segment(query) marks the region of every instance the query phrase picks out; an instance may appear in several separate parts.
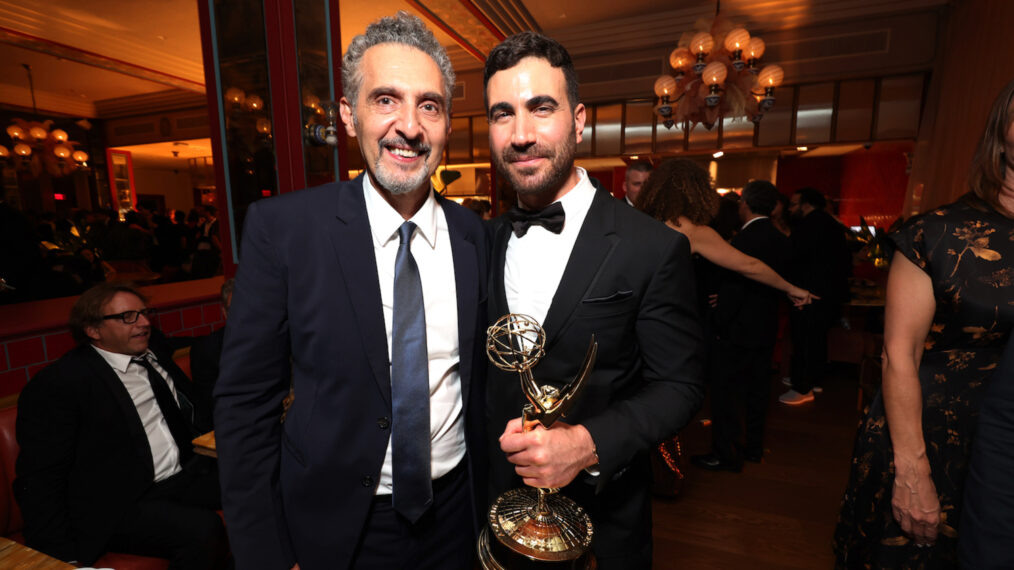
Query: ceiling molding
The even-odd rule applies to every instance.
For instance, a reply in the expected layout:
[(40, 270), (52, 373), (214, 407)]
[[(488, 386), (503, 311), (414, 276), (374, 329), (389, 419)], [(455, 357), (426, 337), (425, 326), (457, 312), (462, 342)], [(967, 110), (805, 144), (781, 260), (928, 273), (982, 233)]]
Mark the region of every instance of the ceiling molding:
[(474, 5), (490, 19), (504, 35), (509, 36), (524, 31), (542, 32), (541, 28), (525, 6), (520, 0), (474, 0)]
[(206, 92), (203, 83), (171, 75), (160, 71), (46, 39), (4, 27), (0, 27), (0, 42), (76, 62), (177, 88), (200, 93)]
[[(96, 106), (91, 102), (78, 97), (66, 96), (44, 91), (35, 91), (35, 106), (38, 110), (38, 114), (57, 113), (68, 116), (94, 118), (98, 117)], [(28, 88), (10, 84), (0, 83), (0, 100), (7, 104), (21, 107), (27, 110), (31, 110), (33, 105), (31, 92)]]

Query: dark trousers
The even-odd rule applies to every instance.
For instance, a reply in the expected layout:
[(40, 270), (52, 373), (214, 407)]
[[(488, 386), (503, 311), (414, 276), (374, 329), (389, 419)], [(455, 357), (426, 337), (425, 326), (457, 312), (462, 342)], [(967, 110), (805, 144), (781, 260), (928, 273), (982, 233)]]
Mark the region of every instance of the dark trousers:
[(828, 332), (840, 316), (840, 308), (838, 304), (826, 302), (821, 300), (790, 313), (791, 337), (793, 346), (791, 370), (792, 389), (802, 394), (810, 392), (813, 387), (821, 383), (827, 364), (827, 344)]
[(583, 507), (591, 518), (594, 528), (592, 547), (599, 570), (651, 569), (652, 565), (652, 522), (650, 490), (651, 486), (649, 463), (646, 454), (638, 454), (628, 469), (608, 483), (600, 493), (595, 493), (595, 480), (583, 472), (563, 492)]
[(770, 370), (773, 347), (744, 347), (716, 339), (712, 355), (711, 378), (712, 444), (713, 451), (722, 462), (734, 466), (741, 466), (743, 452), (758, 457), (762, 455), (765, 422), (770, 392)]
[(476, 539), (468, 481), (467, 469), (464, 461), (457, 468), (433, 483), (433, 505), (414, 525), (393, 510), (390, 496), (378, 496), (374, 500), (351, 566), (355, 570), (394, 570), (399, 569), (472, 570), (476, 552)]
[(217, 470), (208, 458), (194, 458), (180, 473), (153, 485), (125, 516), (112, 535), (108, 544), (109, 551), (170, 559), (170, 570), (210, 570), (223, 567), (228, 554), (228, 546), (223, 523), (216, 510), (220, 508), (219, 487)]

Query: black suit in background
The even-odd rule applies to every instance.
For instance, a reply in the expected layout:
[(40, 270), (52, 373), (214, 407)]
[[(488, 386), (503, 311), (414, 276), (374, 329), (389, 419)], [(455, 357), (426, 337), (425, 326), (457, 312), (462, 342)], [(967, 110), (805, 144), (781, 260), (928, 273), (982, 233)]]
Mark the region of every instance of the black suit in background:
[(193, 388), (197, 416), (196, 420), (214, 430), (213, 421), (213, 402), (212, 393), (219, 374), (219, 365), (225, 334), (225, 326), (207, 335), (194, 338), (190, 348), (190, 371), (194, 383)]
[(791, 374), (793, 390), (802, 394), (809, 393), (822, 376), (827, 362), (827, 338), (829, 330), (841, 316), (842, 304), (847, 302), (850, 296), (848, 279), (851, 273), (851, 256), (848, 247), (845, 227), (824, 210), (814, 210), (793, 225), (791, 234), (792, 252), (792, 282), (821, 298), (791, 314), (791, 336), (793, 347)]
[[(154, 469), (151, 449), (141, 421), (129, 394), (111, 366), (88, 344), (73, 349), (35, 376), (20, 394), (16, 430), (20, 451), (17, 461), (14, 491), (24, 517), (24, 532), (27, 545), (62, 560), (91, 564), (106, 550), (169, 557), (181, 540), (207, 540), (193, 552), (180, 553), (173, 568), (208, 568), (225, 547), (224, 528), (215, 510), (218, 506), (217, 473), (213, 460), (193, 455), (191, 442), (177, 442), (183, 471), (162, 482), (154, 483)], [(171, 359), (171, 352), (151, 346), (160, 366), (168, 372), (177, 391), (190, 396), (189, 381)]]
[[(702, 400), (700, 338), (693, 274), (687, 238), (617, 200), (598, 186), (544, 323), (546, 354), (533, 371), (537, 383), (560, 386), (576, 376), (593, 334), (598, 344), (597, 360), (584, 391), (562, 422), (583, 425), (592, 436), (600, 462), (598, 478), (584, 472), (562, 491), (587, 509), (596, 528), (592, 546), (600, 568), (650, 568), (651, 561), (650, 470), (647, 451), (664, 438), (671, 437), (694, 416)], [(489, 422), (492, 499), (508, 489), (523, 486), (496, 440), (509, 420), (518, 417), (525, 402), (517, 375), (490, 366), (487, 389), (487, 412)], [(509, 312), (504, 285), (505, 252), (512, 228), (505, 216), (493, 221), (489, 315), (492, 321)]]
[[(780, 292), (734, 272), (726, 271), (718, 294), (718, 304), (714, 312), (714, 332), (711, 373), (711, 390), (713, 453), (725, 464), (734, 468), (741, 466), (743, 454), (753, 459), (762, 457), (764, 425), (770, 390), (770, 371), (771, 357), (777, 334)], [(776, 229), (769, 218), (759, 218), (742, 229), (730, 243), (745, 254), (759, 259), (781, 274), (786, 270), (791, 252), (790, 239)]]
[(961, 568), (980, 570), (1003, 570), (1014, 568), (1014, 457), (1014, 334), (1008, 341), (1002, 358), (985, 387), (965, 488), (959, 536), (959, 551)]

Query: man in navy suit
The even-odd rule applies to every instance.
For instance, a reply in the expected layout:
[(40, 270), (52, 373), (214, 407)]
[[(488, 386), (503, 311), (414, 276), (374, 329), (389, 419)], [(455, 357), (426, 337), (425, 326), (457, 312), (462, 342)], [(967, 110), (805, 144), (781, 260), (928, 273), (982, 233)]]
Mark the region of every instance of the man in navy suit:
[[(448, 135), (453, 73), (445, 51), (419, 19), (402, 12), (374, 23), (351, 43), (343, 59), (341, 113), (348, 135), (358, 138), (367, 172), (354, 180), (296, 192), (253, 204), (248, 213), (218, 381), (215, 420), (226, 519), (237, 569), (424, 568), (470, 569), (485, 492), (483, 438), (486, 242), (481, 221), (469, 211), (434, 194), (429, 180), (441, 159)], [(295, 398), (282, 424), (279, 419), (291, 383)], [(409, 429), (420, 412), (429, 419), (421, 429)], [(405, 359), (421, 350), (421, 362), (408, 366)], [(405, 382), (411, 372), (422, 379), (422, 386)]]
[(595, 529), (592, 547), (600, 569), (652, 567), (649, 450), (662, 440), (672, 436), (693, 417), (702, 399), (700, 371), (700, 336), (688, 239), (611, 196), (573, 162), (576, 148), (581, 139), (586, 113), (579, 100), (576, 76), (569, 54), (557, 41), (528, 31), (509, 38), (491, 51), (484, 74), (492, 160), (501, 176), (518, 192), (519, 207), (493, 223), (490, 314), (491, 320), (509, 312), (526, 314), (541, 323), (546, 333), (545, 355), (533, 370), (536, 381), (558, 387), (576, 376), (593, 335), (598, 344), (597, 361), (574, 407), (549, 429), (522, 430), (520, 414), (524, 400), (517, 374), (490, 367), (487, 398), (493, 488), (496, 493), (524, 484), (539, 487), (558, 487), (588, 511)]

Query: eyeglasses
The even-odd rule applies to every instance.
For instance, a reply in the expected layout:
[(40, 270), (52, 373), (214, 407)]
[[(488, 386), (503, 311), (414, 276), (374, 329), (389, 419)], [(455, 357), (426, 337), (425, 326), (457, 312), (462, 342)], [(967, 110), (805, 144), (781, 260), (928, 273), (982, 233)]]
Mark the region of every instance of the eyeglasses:
[(133, 324), (138, 320), (139, 316), (143, 315), (148, 318), (157, 311), (153, 308), (147, 308), (140, 310), (134, 310), (121, 312), (116, 314), (106, 315), (101, 318), (104, 320), (120, 320), (125, 324)]

